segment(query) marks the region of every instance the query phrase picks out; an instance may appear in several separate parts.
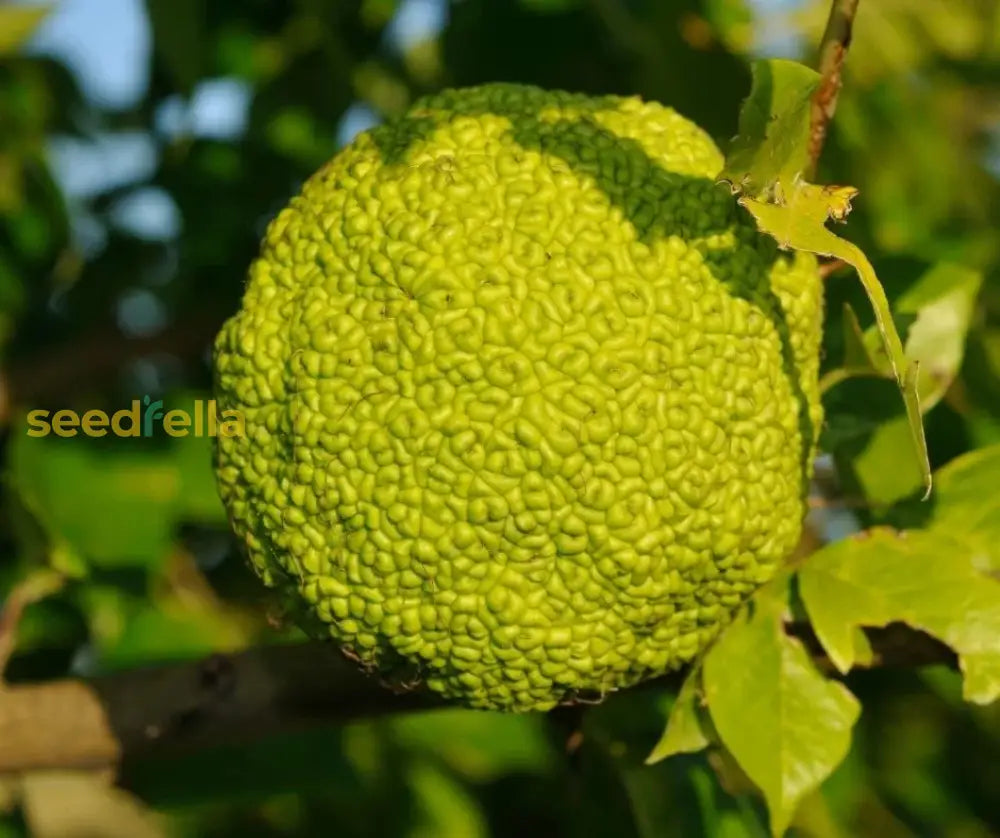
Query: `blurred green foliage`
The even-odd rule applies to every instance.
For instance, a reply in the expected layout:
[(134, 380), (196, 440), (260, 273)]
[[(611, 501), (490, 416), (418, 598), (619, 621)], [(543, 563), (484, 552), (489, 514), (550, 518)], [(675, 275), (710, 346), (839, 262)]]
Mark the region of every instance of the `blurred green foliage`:
[[(274, 631), (265, 618), (271, 607), (234, 550), (210, 475), (207, 439), (28, 438), (23, 421), (29, 409), (115, 410), (145, 394), (182, 407), (210, 393), (208, 347), (218, 325), (236, 306), (264, 224), (360, 121), (396, 117), (420, 94), (443, 87), (503, 79), (598, 93), (636, 93), (672, 105), (724, 142), (735, 133), (740, 100), (750, 87), (749, 58), (776, 51), (810, 60), (826, 14), (826, 2), (752, 3), (748, 0), (292, 0), (147, 0), (144, 10), (152, 31), (148, 82), (137, 102), (114, 110), (86, 95), (68, 60), (19, 49), (41, 13), (0, 6), (0, 396), (5, 476), (0, 541), (0, 596), (47, 568), (66, 576), (61, 590), (27, 609), (6, 674), (11, 681), (91, 674), (293, 639), (296, 630)], [(739, 770), (716, 749), (643, 766), (664, 725), (672, 698), (640, 689), (582, 713), (582, 745), (575, 733), (580, 714), (513, 717), (449, 710), (279, 736), (185, 756), (125, 763), (119, 793), (70, 782), (26, 784), (15, 805), (0, 791), (0, 836), (57, 835), (51, 812), (79, 807), (135, 836), (506, 836), (764, 836), (768, 827), (763, 805)], [(817, 180), (862, 190), (842, 235), (864, 247), (888, 290), (904, 341), (938, 365), (923, 384), (932, 466), (1000, 440), (1000, 3), (990, 0), (862, 0), (841, 103)], [(848, 758), (795, 815), (793, 835), (986, 837), (1000, 832), (1000, 707), (966, 707), (957, 673), (943, 669), (854, 673), (846, 680), (864, 707)], [(824, 371), (832, 375), (817, 491), (832, 499), (810, 518), (812, 545), (868, 524), (934, 521), (992, 540), (982, 516), (996, 516), (995, 500), (972, 514), (961, 493), (979, 502), (998, 494), (1000, 475), (973, 457), (961, 467), (980, 471), (966, 485), (951, 471), (933, 512), (919, 505), (898, 396), (890, 382), (836, 373), (852, 364), (870, 336), (871, 310), (857, 281), (845, 271), (828, 280)], [(103, 158), (112, 175), (80, 187), (95, 150), (125, 138), (145, 148), (149, 164), (133, 177), (113, 150)], [(198, 116), (198, 107), (221, 81), (247, 102), (245, 118), (222, 128)], [(414, 7), (444, 10), (444, 28), (415, 26)], [(58, 154), (67, 147), (90, 150), (87, 158)], [(149, 223), (149, 200), (164, 210)]]

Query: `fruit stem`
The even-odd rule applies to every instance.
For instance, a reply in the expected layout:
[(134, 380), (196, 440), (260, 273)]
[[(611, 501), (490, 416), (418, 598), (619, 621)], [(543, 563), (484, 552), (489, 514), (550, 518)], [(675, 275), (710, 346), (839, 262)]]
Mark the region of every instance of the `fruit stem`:
[(811, 110), (809, 156), (811, 167), (810, 178), (815, 171), (828, 131), (828, 125), (836, 110), (838, 97), (842, 84), (842, 69), (852, 37), (853, 26), (859, 0), (832, 0), (830, 13), (819, 50), (819, 69), (821, 81), (813, 97)]

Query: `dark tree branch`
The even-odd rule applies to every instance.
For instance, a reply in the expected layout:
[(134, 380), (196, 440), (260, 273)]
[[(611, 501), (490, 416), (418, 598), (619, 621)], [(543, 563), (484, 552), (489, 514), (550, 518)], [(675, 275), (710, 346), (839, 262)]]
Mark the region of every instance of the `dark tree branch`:
[(117, 764), (123, 757), (200, 748), (229, 741), (248, 741), (268, 734), (439, 705), (441, 700), (425, 692), (396, 693), (386, 688), (338, 654), (331, 644), (315, 642), (301, 645), (264, 647), (230, 655), (217, 655), (202, 661), (137, 669), (89, 680), (63, 680), (47, 683), (0, 686), (0, 773), (43, 768), (92, 768)]
[(53, 399), (65, 400), (91, 387), (104, 383), (129, 362), (154, 355), (169, 355), (187, 359), (193, 358), (208, 350), (225, 317), (222, 313), (209, 312), (186, 318), (149, 337), (129, 337), (109, 327), (64, 344), (50, 348), (36, 356), (12, 364), (0, 381), (6, 392), (4, 397), (9, 409), (30, 406)]
[[(317, 642), (300, 645), (267, 647), (195, 662), (140, 669), (97, 678), (0, 687), (0, 773), (46, 768), (91, 768), (115, 766), (125, 757), (148, 756), (201, 748), (225, 742), (248, 742), (265, 736), (325, 724), (335, 724), (382, 714), (414, 711), (443, 706), (443, 700), (424, 691), (393, 692), (340, 656), (331, 644)], [(868, 632), (876, 658), (871, 665), (885, 667), (942, 664), (955, 666), (954, 655), (941, 643), (901, 625)], [(821, 670), (833, 670), (808, 626), (792, 623), (787, 630), (806, 644)], [(652, 688), (677, 689), (685, 674), (681, 671), (648, 683)]]
[(829, 123), (835, 113), (839, 94), (842, 84), (842, 69), (851, 41), (854, 20), (860, 0), (832, 0), (831, 10), (820, 47), (819, 66), (821, 81), (813, 97), (810, 122), (811, 126), (809, 152), (811, 167), (814, 171), (825, 143)]

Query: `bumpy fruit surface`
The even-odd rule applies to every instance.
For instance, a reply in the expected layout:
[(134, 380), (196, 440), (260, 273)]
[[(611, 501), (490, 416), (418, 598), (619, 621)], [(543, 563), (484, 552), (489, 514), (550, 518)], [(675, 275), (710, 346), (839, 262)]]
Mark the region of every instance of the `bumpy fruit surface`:
[(304, 615), (366, 665), (398, 679), (417, 679), (474, 707), (546, 709), (563, 700), (602, 694), (681, 665), (701, 651), (740, 602), (772, 575), (797, 543), (820, 409), (817, 387), (822, 288), (812, 257), (782, 255), (715, 181), (724, 160), (706, 133), (668, 108), (633, 98), (594, 98), (506, 84), (443, 92), (421, 101), (403, 118), (362, 135), (311, 178), (271, 224), (252, 270), (241, 310), (221, 329), (215, 353), (219, 408), (245, 411), (246, 437), (218, 439), (217, 468), (221, 493), (257, 574), (301, 602)]

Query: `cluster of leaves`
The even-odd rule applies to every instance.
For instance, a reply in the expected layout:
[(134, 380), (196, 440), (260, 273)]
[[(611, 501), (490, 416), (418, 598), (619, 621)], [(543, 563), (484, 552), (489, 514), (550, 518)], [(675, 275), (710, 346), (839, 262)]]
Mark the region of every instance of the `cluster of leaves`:
[[(450, 710), (295, 733), (164, 759), (135, 760), (123, 766), (117, 789), (92, 776), (28, 774), (0, 788), (0, 836), (66, 834), (61, 815), (126, 835), (505, 835), (521, 830), (546, 834), (765, 836), (789, 826), (795, 835), (990, 835), (1000, 829), (994, 809), (1000, 734), (996, 638), (1000, 529), (995, 493), (1000, 467), (1000, 240), (995, 224), (1000, 182), (988, 169), (1000, 39), (994, 0), (862, 0), (845, 88), (821, 170), (823, 181), (862, 189), (840, 239), (825, 226), (852, 192), (802, 182), (802, 133), (816, 76), (799, 64), (762, 64), (728, 169), (746, 207), (783, 243), (836, 256), (857, 267), (864, 285), (845, 268), (828, 278), (823, 387), (827, 424), (804, 555), (740, 614), (675, 696), (657, 686), (613, 696), (601, 706), (542, 719)], [(766, 14), (744, 0), (465, 0), (446, 4), (449, 19), (442, 32), (401, 44), (393, 37), (397, 0), (298, 0), (285, 4), (231, 0), (145, 0), (154, 40), (149, 83), (134, 105), (111, 108), (94, 100), (60, 61), (10, 52), (41, 16), (15, 6), (0, 8), (0, 392), (5, 490), (0, 533), (0, 592), (48, 596), (26, 609), (6, 675), (11, 682), (106, 672), (296, 638), (265, 625), (266, 604), (232, 547), (212, 483), (208, 439), (34, 439), (20, 422), (30, 408), (117, 409), (145, 393), (181, 408), (209, 394), (207, 347), (220, 321), (234, 309), (264, 224), (317, 165), (335, 152), (345, 112), (391, 117), (428, 89), (502, 79), (595, 92), (637, 93), (672, 105), (723, 141), (734, 134), (750, 58), (778, 30), (797, 44), (815, 44), (829, 3), (821, 0)], [(46, 155), (54, 139), (84, 147), (119, 138), (139, 139), (153, 150), (148, 168), (81, 193), (68, 189)], [(961, 670), (884, 671), (869, 642), (873, 628), (899, 623), (930, 633), (954, 649)], [(249, 92), (246, 124), (229, 134), (198, 127), (193, 104), (219, 79)], [(157, 232), (141, 227), (130, 207), (149, 194), (168, 198), (180, 223)], [(931, 470), (935, 492), (920, 503)]]
[[(902, 623), (944, 641), (957, 653), (966, 700), (988, 705), (1000, 697), (1000, 582), (989, 576), (1000, 568), (1000, 506), (993, 497), (983, 505), (1000, 472), (1000, 445), (955, 460), (938, 473), (934, 513), (922, 529), (907, 530), (880, 526), (822, 548), (760, 590), (686, 679), (673, 706), (666, 731), (650, 757), (650, 761), (707, 747), (712, 740), (722, 744), (763, 792), (771, 812), (772, 830), (778, 836), (787, 828), (800, 800), (819, 786), (846, 756), (861, 706), (848, 689), (832, 676), (878, 663), (863, 629)], [(822, 672), (800, 639), (788, 634), (788, 625), (811, 625), (833, 671)]]
[[(1000, 473), (1000, 444), (960, 457), (940, 471), (934, 510), (917, 530), (879, 526), (813, 552), (759, 591), (695, 666), (677, 695), (666, 731), (649, 760), (706, 748), (712, 739), (721, 744), (765, 795), (774, 836), (784, 834), (801, 799), (817, 788), (846, 756), (861, 706), (846, 687), (818, 669), (803, 643), (785, 631), (796, 613), (812, 629), (835, 674), (874, 663), (874, 653), (863, 630), (902, 623), (947, 643), (957, 655), (967, 700), (989, 705), (1000, 697), (1000, 581), (990, 576), (1000, 571), (1000, 507), (990, 494)], [(851, 306), (845, 307), (848, 352), (843, 366), (826, 374), (829, 387), (856, 376), (894, 380), (900, 389), (924, 501), (930, 496), (932, 484), (921, 413), (921, 396), (929, 406), (943, 395), (942, 380), (954, 375), (962, 337), (954, 328), (967, 324), (980, 277), (958, 268), (941, 266), (914, 285), (900, 303), (899, 312), (913, 315), (905, 351), (884, 291), (865, 253), (826, 228), (828, 220), (844, 221), (856, 190), (851, 187), (819, 187), (805, 181), (811, 132), (810, 105), (822, 79), (813, 71), (792, 61), (768, 60), (753, 65), (753, 84), (722, 177), (745, 195), (739, 201), (780, 245), (840, 259), (855, 269), (872, 304), (877, 326), (863, 334)], [(920, 374), (921, 363), (945, 372)]]

